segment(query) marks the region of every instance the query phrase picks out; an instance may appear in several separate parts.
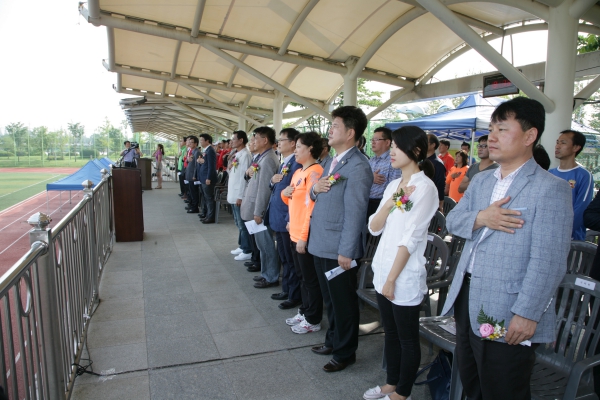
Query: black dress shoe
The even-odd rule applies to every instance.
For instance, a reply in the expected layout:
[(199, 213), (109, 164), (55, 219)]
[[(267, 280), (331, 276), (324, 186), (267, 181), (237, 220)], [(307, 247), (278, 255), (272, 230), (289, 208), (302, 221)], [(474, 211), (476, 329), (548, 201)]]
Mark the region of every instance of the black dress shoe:
[(323, 355), (329, 355), (332, 353), (333, 349), (324, 345), (322, 346), (316, 346), (311, 348), (311, 351), (316, 354)]
[(262, 276), (258, 275), (259, 276), (254, 276), (253, 279), (255, 282), (258, 282), (264, 279)]
[(256, 264), (252, 261), (246, 261), (245, 263), (244, 261), (244, 266), (249, 267), (253, 266)]
[(337, 361), (333, 359), (328, 362), (322, 369), (326, 372), (336, 372), (344, 370), (347, 366), (354, 364), (356, 361), (356, 357), (354, 354), (352, 357), (344, 361)]
[(198, 215), (200, 219), (205, 219), (206, 217), (204, 213), (199, 213)]
[(274, 282), (268, 282), (266, 279), (262, 278), (262, 279), (254, 284), (254, 287), (257, 288), (267, 288), (280, 285), (279, 284), (279, 280), (278, 280)]
[(271, 299), (280, 301), (282, 300), (286, 300), (288, 297), (288, 293), (286, 292), (282, 292), (274, 294), (271, 295)]
[(201, 221), (203, 222), (201, 223), (206, 224), (211, 224), (215, 223), (215, 219), (205, 219)]
[(295, 308), (303, 302), (299, 301), (295, 301), (285, 300), (285, 301), (279, 304), (278, 307), (283, 310), (292, 309), (290, 308)]
[(196, 209), (188, 209), (187, 213), (189, 214), (198, 213), (198, 210)]
[(261, 267), (260, 266), (256, 266), (254, 265), (247, 268), (248, 273), (249, 272), (257, 272), (261, 271)]
[(185, 195), (181, 193), (177, 195), (180, 197), (183, 197)]
[(188, 199), (184, 200), (185, 203), (190, 203), (190, 200), (186, 200)]

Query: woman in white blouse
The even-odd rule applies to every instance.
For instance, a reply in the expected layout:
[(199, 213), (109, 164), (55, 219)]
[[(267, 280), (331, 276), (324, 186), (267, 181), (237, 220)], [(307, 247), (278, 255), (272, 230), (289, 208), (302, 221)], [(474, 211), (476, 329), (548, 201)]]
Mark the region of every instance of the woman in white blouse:
[(427, 244), (427, 232), (430, 221), (439, 206), (437, 189), (431, 178), (434, 174), (434, 166), (427, 158), (428, 141), (424, 131), (414, 126), (407, 126), (393, 132), (390, 154), (392, 168), (402, 169), (402, 177), (393, 181), (387, 186), (377, 212), (369, 218), (369, 231), (374, 235), (382, 235), (372, 263), (374, 275), (373, 281), (385, 334), (385, 353), (387, 361), (387, 377), (385, 385), (369, 389), (363, 394), (365, 399), (405, 400), (409, 398), (420, 363), (419, 322), (420, 305), (427, 290), (424, 252)]

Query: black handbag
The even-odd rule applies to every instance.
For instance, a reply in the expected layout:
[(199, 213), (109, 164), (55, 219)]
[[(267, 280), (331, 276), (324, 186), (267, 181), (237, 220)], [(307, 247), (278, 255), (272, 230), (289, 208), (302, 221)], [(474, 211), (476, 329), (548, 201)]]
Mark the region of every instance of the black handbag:
[(432, 400), (449, 400), (451, 377), (452, 360), (453, 354), (442, 350), (441, 349), (434, 361), (424, 367), (417, 372), (417, 378), (425, 372), (429, 370), (427, 374), (427, 379), (423, 381), (413, 383), (417, 386), (427, 384), (429, 388)]

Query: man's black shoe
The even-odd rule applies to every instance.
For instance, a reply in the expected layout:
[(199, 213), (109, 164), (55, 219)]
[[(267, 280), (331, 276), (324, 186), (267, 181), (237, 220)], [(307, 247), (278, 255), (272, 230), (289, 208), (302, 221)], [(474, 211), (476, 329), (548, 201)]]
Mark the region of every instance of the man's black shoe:
[(338, 372), (343, 370), (348, 366), (354, 364), (356, 361), (356, 357), (355, 355), (354, 355), (347, 360), (343, 361), (337, 361), (333, 359), (328, 362), (322, 369), (326, 372)]
[(261, 277), (263, 276), (257, 275), (259, 276), (255, 276), (254, 275), (253, 280), (256, 282), (260, 281), (265, 278)]
[(271, 295), (271, 299), (280, 301), (282, 300), (286, 300), (288, 297), (289, 296), (287, 292), (282, 292), (274, 294)]
[(249, 266), (253, 266), (256, 264), (252, 261), (246, 261), (245, 263), (244, 261), (244, 266), (251, 267)]
[(215, 219), (205, 219), (201, 221), (203, 222), (201, 223), (206, 224), (211, 224), (215, 223)]
[(190, 203), (190, 200), (186, 200), (188, 199), (184, 200), (185, 203)]
[(185, 195), (181, 193), (177, 195), (180, 197), (183, 197)]
[(283, 310), (285, 310), (297, 307), (298, 306), (303, 302), (299, 301), (295, 301), (285, 300), (285, 301), (279, 304), (278, 307)]
[(279, 284), (279, 280), (278, 280), (274, 282), (269, 282), (265, 279), (263, 277), (263, 279), (255, 283), (254, 286), (256, 288), (266, 288), (276, 286), (280, 285)]
[(189, 214), (198, 213), (198, 210), (196, 209), (190, 209), (186, 212)]
[(198, 214), (198, 215), (200, 219), (204, 219), (206, 218), (205, 214), (201, 213)]
[(333, 348), (326, 347), (325, 345), (321, 346), (316, 346), (311, 348), (311, 351), (316, 354), (323, 355), (329, 355), (333, 352)]
[(253, 266), (255, 265), (248, 267), (247, 270), (249, 272), (257, 272), (261, 271), (261, 267), (257, 266)]

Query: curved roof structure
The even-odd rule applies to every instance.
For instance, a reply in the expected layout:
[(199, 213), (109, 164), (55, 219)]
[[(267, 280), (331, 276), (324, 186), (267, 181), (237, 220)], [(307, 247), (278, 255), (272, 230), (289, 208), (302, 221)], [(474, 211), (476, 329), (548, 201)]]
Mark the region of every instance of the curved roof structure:
[[(166, 137), (182, 136), (192, 131), (228, 132), (273, 122), (273, 114), (278, 121), (288, 102), (303, 104), (305, 109), (285, 116), (303, 117), (317, 113), (329, 118), (329, 105), (345, 87), (360, 77), (397, 86), (400, 90), (391, 101), (427, 84), (433, 75), (450, 60), (470, 49), (459, 29), (465, 24), (483, 41), (528, 30), (546, 29), (552, 7), (561, 6), (562, 0), (479, 0), (189, 0), (89, 0), (87, 9), (82, 2), (79, 11), (91, 24), (107, 26), (109, 55), (104, 67), (117, 74), (116, 91), (145, 97), (145, 102), (129, 99), (121, 102), (133, 130), (159, 133)], [(571, 10), (581, 18), (579, 31), (600, 34), (600, 6), (590, 0), (564, 0), (571, 3)], [(440, 21), (446, 9), (456, 25)], [(443, 9), (435, 15), (429, 11)], [(353, 97), (345, 96), (350, 104)]]

